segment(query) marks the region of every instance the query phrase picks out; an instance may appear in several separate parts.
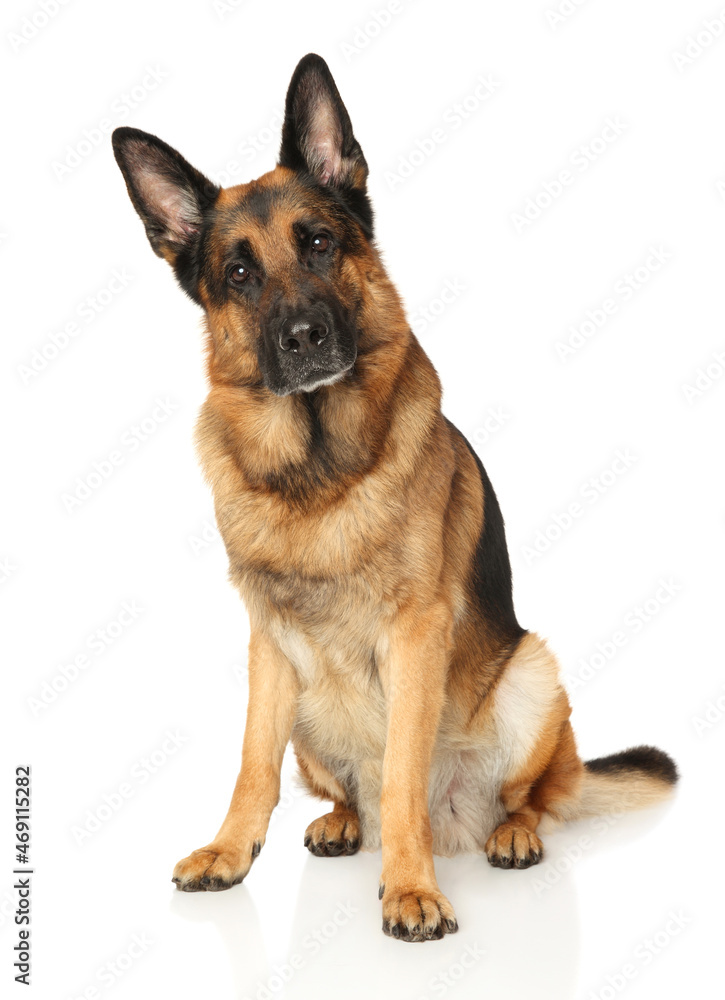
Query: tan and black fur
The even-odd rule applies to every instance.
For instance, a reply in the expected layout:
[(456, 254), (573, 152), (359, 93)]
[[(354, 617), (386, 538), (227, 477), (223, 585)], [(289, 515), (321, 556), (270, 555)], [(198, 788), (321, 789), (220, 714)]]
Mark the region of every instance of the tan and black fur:
[(154, 250), (171, 264), (182, 287), (206, 312), (210, 392), (198, 422), (198, 445), (235, 583), (250, 614), (249, 699), (241, 769), (228, 814), (214, 841), (178, 863), (173, 880), (184, 891), (220, 890), (241, 882), (261, 849), (278, 795), (282, 757), (291, 739), (307, 789), (334, 806), (306, 830), (305, 845), (319, 857), (382, 847), (381, 893), (384, 932), (408, 941), (433, 939), (458, 929), (453, 909), (436, 883), (433, 856), (480, 850), (499, 868), (526, 868), (542, 859), (541, 829), (547, 824), (656, 802), (668, 794), (677, 777), (674, 763), (660, 750), (642, 747), (586, 764), (579, 760), (557, 662), (543, 641), (517, 624), (502, 517), (487, 475), (465, 438), (441, 415), (439, 377), (412, 332), (372, 238), (373, 218), (366, 192), (367, 165), (327, 66), (318, 56), (306, 56), (295, 71), (288, 94), (280, 163), (256, 181), (220, 191), (163, 142), (135, 129), (117, 129), (113, 148)]

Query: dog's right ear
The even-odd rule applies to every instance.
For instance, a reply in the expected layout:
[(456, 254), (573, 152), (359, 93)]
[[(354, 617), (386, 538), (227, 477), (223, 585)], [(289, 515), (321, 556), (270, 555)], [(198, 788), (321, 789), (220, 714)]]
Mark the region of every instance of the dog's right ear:
[(220, 189), (192, 166), (175, 150), (157, 137), (137, 129), (122, 127), (113, 131), (112, 142), (115, 157), (123, 174), (131, 200), (144, 224), (149, 241), (156, 254), (164, 258), (172, 265), (184, 290), (196, 299), (195, 288), (189, 288), (191, 258), (196, 247), (206, 211), (213, 205)]
[(290, 168), (307, 176), (317, 184), (337, 193), (349, 206), (368, 230), (372, 230), (372, 212), (366, 191), (368, 167), (360, 145), (354, 135), (350, 119), (328, 66), (320, 56), (310, 53), (301, 60), (295, 70), (287, 92), (279, 165)]

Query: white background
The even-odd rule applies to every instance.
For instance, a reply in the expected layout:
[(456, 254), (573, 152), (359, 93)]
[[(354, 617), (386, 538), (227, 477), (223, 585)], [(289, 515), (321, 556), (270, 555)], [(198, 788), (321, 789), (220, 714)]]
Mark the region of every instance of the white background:
[[(545, 2), (400, 2), (237, 3), (46, 1), (50, 19), (33, 3), (6, 4), (2, 11), (3, 171), (0, 259), (5, 284), (0, 393), (3, 433), (2, 607), (6, 685), (0, 722), (13, 743), (3, 756), (0, 846), (1, 982), (15, 997), (29, 993), (13, 982), (12, 791), (16, 764), (33, 766), (33, 986), (34, 997), (310, 998), (340, 992), (353, 997), (668, 998), (718, 988), (722, 932), (722, 775), (724, 676), (721, 642), (723, 539), (722, 421), (725, 396), (724, 319), (725, 191), (725, 12), (700, 0), (585, 0), (554, 24)], [(222, 894), (176, 894), (169, 879), (176, 860), (212, 838), (225, 812), (239, 762), (245, 704), (246, 616), (227, 579), (223, 547), (210, 530), (211, 501), (196, 464), (191, 433), (205, 391), (199, 313), (148, 246), (101, 128), (129, 123), (159, 135), (215, 179), (243, 182), (274, 166), (285, 87), (299, 58), (312, 49), (328, 59), (368, 160), (380, 246), (445, 386), (444, 412), (476, 443), (505, 511), (520, 621), (550, 638), (568, 679), (581, 753), (586, 759), (646, 741), (670, 750), (682, 769), (682, 785), (672, 806), (602, 825), (579, 823), (548, 837), (546, 862), (526, 872), (495, 871), (479, 856), (438, 862), (439, 881), (460, 918), (459, 934), (415, 948), (382, 936), (377, 896), (380, 856), (314, 859), (302, 847), (304, 827), (325, 808), (297, 792), (290, 761), (267, 844), (244, 885)], [(617, 310), (563, 361), (556, 347), (610, 298)], [(116, 449), (123, 463), (70, 512), (67, 497)], [(64, 690), (61, 669), (82, 653), (89, 663)], [(114, 624), (124, 601), (143, 609), (119, 634)], [(572, 182), (547, 204), (545, 186), (567, 169)], [(619, 449), (637, 458), (622, 475), (606, 476)], [(553, 519), (574, 502), (580, 513), (558, 537)], [(132, 451), (129, 434), (148, 417), (152, 432)], [(415, 153), (436, 128), (445, 136), (426, 158)], [(443, 310), (436, 301), (448, 280), (462, 291)], [(625, 638), (610, 660), (597, 652), (617, 631)], [(597, 144), (608, 118), (620, 122), (615, 140)], [(496, 84), (486, 102), (474, 97), (480, 76)], [(156, 399), (168, 400), (174, 412), (153, 424)], [(103, 800), (131, 789), (111, 818)], [(700, 55), (691, 41), (713, 19)], [(638, 272), (636, 293), (617, 283)], [(608, 486), (590, 501), (591, 478)], [(667, 259), (653, 271), (651, 248)], [(450, 109), (466, 101), (465, 122)]]

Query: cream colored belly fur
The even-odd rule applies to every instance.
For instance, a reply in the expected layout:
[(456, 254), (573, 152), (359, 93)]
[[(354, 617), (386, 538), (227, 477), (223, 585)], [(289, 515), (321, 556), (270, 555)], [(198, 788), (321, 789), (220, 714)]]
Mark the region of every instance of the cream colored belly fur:
[[(429, 789), (429, 806), (435, 854), (450, 856), (461, 852), (481, 852), (488, 837), (507, 816), (499, 797), (504, 782), (523, 767), (536, 743), (560, 691), (557, 662), (539, 637), (530, 633), (523, 638), (494, 691), (492, 709), (485, 713), (485, 722), (475, 722), (467, 729), (453, 723), (452, 712), (444, 712), (433, 757)], [(298, 672), (301, 690), (291, 742), (303, 754), (312, 754), (350, 794), (355, 803), (361, 823), (361, 847), (372, 851), (380, 847), (380, 801), (387, 721), (385, 700), (375, 661), (385, 642), (371, 633), (368, 642), (355, 644), (342, 630), (337, 644), (328, 627), (324, 645), (279, 620), (273, 628), (274, 639)]]

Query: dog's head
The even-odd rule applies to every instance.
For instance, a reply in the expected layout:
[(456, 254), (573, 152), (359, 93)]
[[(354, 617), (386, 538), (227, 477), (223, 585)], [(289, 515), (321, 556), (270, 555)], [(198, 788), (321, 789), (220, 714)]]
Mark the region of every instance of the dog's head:
[(379, 264), (372, 243), (372, 213), (366, 190), (367, 164), (327, 64), (317, 55), (307, 55), (298, 65), (288, 90), (279, 161), (275, 169), (252, 182), (222, 190), (197, 171), (179, 153), (153, 135), (131, 128), (118, 128), (113, 135), (114, 153), (154, 251), (170, 263), (183, 290), (206, 310), (209, 323), (212, 371), (224, 381), (265, 386), (277, 395), (311, 391), (344, 378), (355, 364), (365, 287)]

